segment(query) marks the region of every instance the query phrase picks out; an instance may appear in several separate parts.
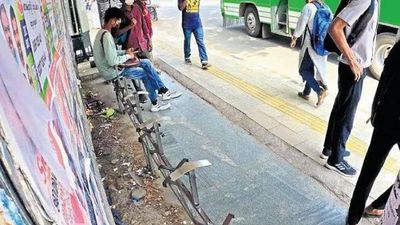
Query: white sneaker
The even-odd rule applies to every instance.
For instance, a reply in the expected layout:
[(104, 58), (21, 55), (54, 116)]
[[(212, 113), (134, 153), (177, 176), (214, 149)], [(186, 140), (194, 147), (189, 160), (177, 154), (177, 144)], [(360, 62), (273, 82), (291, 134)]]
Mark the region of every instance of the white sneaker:
[(183, 94), (179, 92), (171, 92), (169, 89), (166, 93), (162, 94), (162, 100), (165, 101), (180, 97)]
[(171, 106), (171, 104), (170, 103), (166, 103), (161, 101), (157, 101), (157, 104), (156, 105), (152, 105), (150, 111), (152, 112), (156, 112), (166, 110), (170, 108)]

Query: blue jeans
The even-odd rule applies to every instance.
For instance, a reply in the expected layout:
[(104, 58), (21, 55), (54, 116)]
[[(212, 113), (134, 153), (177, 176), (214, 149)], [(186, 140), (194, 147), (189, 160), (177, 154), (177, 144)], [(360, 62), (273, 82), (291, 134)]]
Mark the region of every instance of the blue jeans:
[(346, 148), (346, 143), (349, 137), (353, 127), (354, 119), (361, 96), (363, 86), (363, 82), (366, 73), (366, 69), (364, 69), (363, 74), (358, 82), (354, 80), (354, 74), (348, 65), (341, 63), (340, 62), (338, 72), (339, 77), (338, 80), (338, 92), (330, 115), (327, 132), (325, 139), (324, 148), (331, 150), (331, 154), (327, 161), (331, 164), (335, 164), (343, 160), (344, 155)]
[(126, 78), (131, 79), (141, 79), (146, 89), (149, 93), (149, 97), (152, 102), (156, 101), (157, 99), (157, 95), (156, 90), (158, 90), (161, 88), (165, 88), (165, 86), (161, 80), (157, 72), (153, 66), (150, 60), (146, 59), (141, 59), (138, 67), (133, 67), (125, 68), (122, 73), (121, 75)]
[(308, 50), (306, 50), (304, 57), (299, 69), (299, 72), (302, 77), (306, 82), (306, 84), (303, 93), (305, 95), (309, 95), (311, 91), (311, 89), (313, 90), (319, 95), (321, 91), (321, 88), (319, 84), (316, 80), (315, 77), (314, 64), (309, 54)]
[(195, 37), (197, 45), (198, 45), (199, 54), (201, 62), (206, 62), (208, 61), (208, 57), (206, 52), (206, 48), (204, 42), (204, 32), (202, 27), (199, 27), (195, 29), (187, 28), (183, 28), (184, 36), (184, 53), (185, 59), (186, 59), (190, 58), (191, 54), (191, 46), (190, 48), (191, 40), (191, 34), (193, 33)]

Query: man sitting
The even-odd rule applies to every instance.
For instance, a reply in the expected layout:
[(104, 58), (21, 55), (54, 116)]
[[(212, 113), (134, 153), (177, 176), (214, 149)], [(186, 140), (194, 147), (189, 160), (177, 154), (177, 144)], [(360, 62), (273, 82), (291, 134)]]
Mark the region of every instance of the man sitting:
[[(151, 62), (147, 59), (138, 60), (133, 49), (123, 50), (117, 50), (111, 32), (119, 27), (124, 14), (120, 9), (113, 7), (106, 10), (104, 18), (104, 26), (97, 34), (94, 43), (93, 51), (94, 55), (94, 60), (99, 71), (105, 80), (112, 80), (118, 76), (118, 72), (115, 67), (118, 65), (123, 65), (125, 62), (135, 66), (125, 67), (121, 74), (124, 77), (130, 79), (141, 79), (143, 82), (146, 89), (149, 93), (149, 97), (152, 104), (151, 111), (155, 112), (168, 109), (171, 105), (168, 103), (161, 102), (175, 98), (180, 97), (183, 93), (172, 92), (163, 84)], [(158, 100), (158, 95), (160, 93), (162, 101)]]

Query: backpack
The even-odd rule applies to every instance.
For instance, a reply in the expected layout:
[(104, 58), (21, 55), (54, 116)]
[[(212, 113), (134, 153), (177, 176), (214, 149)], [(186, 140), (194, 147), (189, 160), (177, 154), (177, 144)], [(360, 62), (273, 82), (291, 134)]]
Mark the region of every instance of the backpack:
[(105, 51), (104, 46), (104, 42), (103, 44), (104, 35), (109, 31), (104, 31), (101, 35), (100, 41), (103, 51)]
[[(371, 0), (371, 3), (367, 10), (361, 15), (359, 19), (353, 26), (350, 34), (347, 39), (347, 42), (351, 48), (354, 45), (361, 35), (365, 29), (365, 28), (373, 16), (375, 8), (374, 0)], [(335, 53), (339, 55), (341, 55), (341, 53), (330, 35), (326, 35), (328, 36), (325, 38), (324, 45), (326, 50), (331, 53)], [(350, 0), (341, 0), (335, 14), (335, 17), (352, 1)]]
[(318, 55), (322, 56), (326, 56), (329, 52), (325, 49), (324, 42), (325, 39), (328, 33), (328, 30), (330, 25), (332, 21), (332, 15), (330, 9), (325, 5), (319, 2), (314, 2), (314, 4), (317, 8), (313, 23), (313, 30), (311, 33), (309, 27), (308, 30), (310, 34), (311, 44), (314, 50)]

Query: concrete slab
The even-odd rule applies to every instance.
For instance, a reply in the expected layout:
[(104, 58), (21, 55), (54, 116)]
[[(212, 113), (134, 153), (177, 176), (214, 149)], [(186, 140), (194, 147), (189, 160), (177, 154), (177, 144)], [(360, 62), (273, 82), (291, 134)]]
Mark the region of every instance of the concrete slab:
[[(161, 20), (155, 24), (156, 33), (154, 39), (156, 54), (161, 60), (160, 65), (187, 87), (207, 101), (211, 103), (228, 118), (237, 123), (263, 143), (268, 144), (275, 141), (276, 135), (272, 135), (270, 130), (277, 127), (273, 121), (270, 127), (268, 122), (261, 123), (259, 111), (265, 113), (268, 119), (273, 118), (278, 123), (295, 132), (306, 142), (319, 143), (296, 149), (302, 143), (291, 135), (285, 135), (289, 140), (282, 140), (287, 143), (296, 143), (285, 147), (299, 152), (312, 159), (317, 166), (323, 165), (319, 157), (323, 142), (327, 123), (337, 89), (337, 66), (331, 59), (328, 65), (329, 77), (329, 96), (324, 105), (317, 109), (313, 106), (317, 100), (314, 94), (308, 103), (296, 97), (297, 91), (302, 90), (301, 79), (297, 72), (298, 56), (298, 49), (288, 49), (288, 40), (284, 38), (274, 38), (267, 41), (248, 37), (245, 33), (243, 27), (236, 27), (225, 29), (221, 27), (219, 9), (217, 2), (207, 1), (207, 5), (202, 9), (205, 32), (206, 44), (212, 66), (206, 75), (198, 69), (198, 65), (183, 68), (183, 55), (182, 44), (183, 40), (179, 20), (180, 15), (175, 5), (165, 1), (161, 2), (160, 16)], [(348, 147), (354, 151), (350, 160), (355, 167), (360, 168), (373, 128), (363, 122), (368, 118), (373, 95), (377, 82), (367, 78), (364, 84), (364, 92), (356, 119), (353, 136)], [(339, 196), (346, 196), (347, 201), (352, 192), (356, 179), (341, 178), (328, 171), (326, 176), (320, 176), (310, 171), (309, 175), (318, 179), (331, 190), (336, 191)], [(377, 196), (393, 182), (400, 167), (399, 159), (400, 153), (394, 150), (386, 166), (386, 172), (381, 174), (375, 183), (377, 187), (372, 192), (372, 196)], [(239, 107), (236, 99), (229, 95), (236, 96), (241, 95), (250, 96), (263, 104), (257, 106), (242, 104)], [(225, 87), (219, 80), (217, 85), (213, 85), (213, 80), (203, 78), (211, 75), (225, 82)], [(197, 62), (197, 49), (193, 39), (192, 48), (193, 56), (191, 61)], [(285, 154), (292, 154), (285, 151), (277, 153), (286, 159)], [(294, 162), (295, 167), (302, 168), (302, 165), (298, 165)], [(320, 166), (317, 171), (326, 169)], [(302, 124), (297, 128), (296, 123)], [(305, 132), (307, 129), (314, 132)], [(259, 125), (265, 123), (265, 127)], [(307, 124), (307, 128), (301, 126)]]
[[(313, 224), (336, 225), (343, 224), (346, 212), (346, 207), (341, 200), (302, 171), (292, 166), (293, 162), (287, 161), (273, 152), (271, 148), (279, 147), (270, 139), (270, 148), (261, 143), (235, 123), (228, 119), (213, 107), (164, 74), (162, 78), (169, 88), (185, 93), (182, 97), (171, 102), (173, 106), (171, 110), (159, 113), (150, 113), (146, 104), (145, 118), (157, 118), (161, 120), (162, 130), (165, 135), (162, 142), (169, 159), (175, 164), (185, 157), (195, 160), (202, 159), (208, 159), (214, 166), (201, 169), (197, 173), (201, 204), (217, 224), (221, 224), (224, 217), (228, 213), (234, 213), (236, 217), (232, 224), (256, 225), (289, 224), (309, 225)], [(107, 105), (116, 107), (116, 102), (111, 85), (104, 85), (103, 80), (99, 78), (91, 81), (96, 90), (101, 91), (101, 100)], [(293, 161), (300, 161), (293, 157)], [(362, 224), (371, 224), (367, 222)]]
[(257, 110), (247, 114), (247, 115), (252, 118), (253, 118), (255, 122), (256, 122), (267, 129), (271, 129), (275, 127), (280, 125), (280, 123), (276, 120), (271, 117), (266, 115), (266, 114), (259, 110)]
[[(165, 134), (163, 144), (167, 155), (175, 164), (185, 156), (193, 160), (208, 159), (214, 166), (202, 169), (198, 174), (201, 203), (216, 222), (220, 224), (223, 217), (229, 212), (235, 213), (236, 218), (233, 224), (257, 225), (278, 224), (294, 224), (307, 225), (314, 224), (335, 225), (344, 224), (346, 208), (343, 202), (313, 179), (308, 176), (274, 153), (267, 147), (245, 132), (215, 109), (193, 94), (187, 91), (177, 83), (171, 83), (167, 81), (167, 86), (184, 93), (182, 97), (173, 101), (173, 109), (155, 114), (146, 113), (148, 117), (155, 115), (161, 120), (162, 130)], [(165, 80), (170, 80), (164, 75)]]

